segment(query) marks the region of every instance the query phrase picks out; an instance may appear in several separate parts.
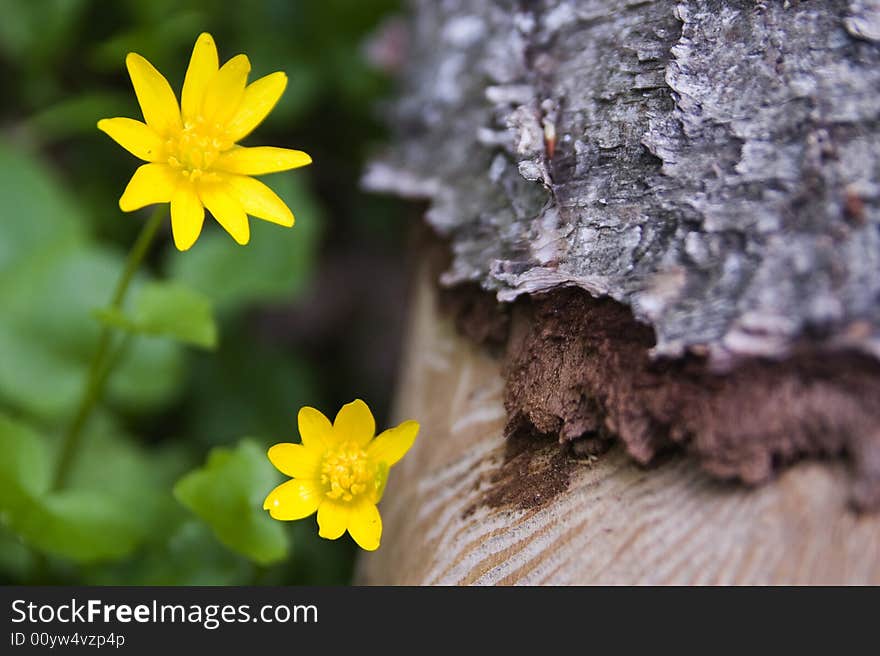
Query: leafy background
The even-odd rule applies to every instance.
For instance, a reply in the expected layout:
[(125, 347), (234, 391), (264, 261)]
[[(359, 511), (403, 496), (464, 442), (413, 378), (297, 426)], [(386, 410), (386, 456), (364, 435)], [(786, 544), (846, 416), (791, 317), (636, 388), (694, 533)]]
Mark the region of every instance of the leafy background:
[[(314, 518), (294, 523), (273, 522), (261, 509), (262, 498), (281, 478), (264, 457), (268, 444), (297, 440), (295, 418), (300, 405), (313, 405), (330, 414), (354, 397), (364, 398), (385, 425), (399, 348), (405, 288), (407, 229), (412, 211), (389, 199), (362, 194), (357, 187), (365, 156), (382, 143), (381, 99), (390, 89), (387, 68), (395, 63), (394, 19), (398, 2), (348, 0), (243, 2), (147, 0), (3, 0), (0, 27), (0, 199), (0, 482), (0, 582), (118, 584), (341, 584), (350, 581), (355, 547), (348, 537), (332, 542), (318, 538)], [(211, 221), (191, 252), (176, 252), (165, 229), (122, 314), (105, 310), (125, 256), (148, 212), (122, 214), (116, 203), (137, 162), (94, 127), (99, 117), (141, 117), (123, 65), (129, 50), (145, 55), (179, 91), (195, 36), (206, 29), (216, 37), (222, 60), (245, 51), (253, 63), (252, 79), (277, 70), (286, 70), (290, 83), (278, 107), (246, 143), (281, 145), (310, 152), (314, 166), (264, 178), (289, 204), (298, 219), (292, 231), (252, 219), (252, 243), (242, 249)], [(103, 321), (129, 333), (103, 402), (90, 422), (68, 486), (53, 492), (52, 475), (60, 436), (70, 422)]]

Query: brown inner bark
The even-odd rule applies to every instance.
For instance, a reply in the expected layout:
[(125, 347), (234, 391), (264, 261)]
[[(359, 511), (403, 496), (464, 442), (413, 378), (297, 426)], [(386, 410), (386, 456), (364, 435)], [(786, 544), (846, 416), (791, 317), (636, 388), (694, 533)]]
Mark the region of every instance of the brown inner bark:
[(474, 284), (441, 291), (441, 303), (463, 334), (494, 349), (503, 359), (508, 436), (515, 440), (531, 434), (555, 435), (580, 456), (599, 452), (610, 442), (618, 438), (632, 458), (646, 465), (667, 448), (682, 448), (697, 457), (703, 469), (720, 479), (736, 479), (749, 484), (765, 483), (781, 467), (807, 457), (848, 456), (854, 473), (850, 499), (856, 508), (880, 509), (880, 363), (861, 354), (821, 352), (816, 344), (805, 344), (784, 361), (751, 360), (722, 375), (711, 372), (703, 359), (692, 355), (677, 361), (657, 361), (648, 353), (655, 342), (652, 328), (636, 321), (628, 307), (609, 299), (596, 299), (581, 289), (561, 289), (502, 305)]

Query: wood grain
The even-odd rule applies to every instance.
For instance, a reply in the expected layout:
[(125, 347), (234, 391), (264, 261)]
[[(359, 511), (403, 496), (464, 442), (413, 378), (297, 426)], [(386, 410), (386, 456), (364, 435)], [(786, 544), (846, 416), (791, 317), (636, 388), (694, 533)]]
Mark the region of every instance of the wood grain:
[(591, 462), (571, 463), (568, 488), (525, 509), (522, 504), (488, 504), (496, 475), (509, 455), (502, 432), (505, 420), (499, 363), (477, 347), (457, 336), (449, 322), (436, 314), (431, 284), (423, 273), (414, 294), (406, 359), (396, 408), (397, 417), (419, 419), (423, 429), (411, 453), (393, 470), (381, 508), (384, 524), (383, 547), (360, 559), (357, 580), (369, 584), (880, 584), (880, 515), (857, 515), (846, 507), (846, 473), (842, 464), (807, 462), (789, 469), (773, 482), (755, 489), (719, 483), (702, 474), (685, 456), (676, 455), (649, 469), (637, 467), (617, 448)]

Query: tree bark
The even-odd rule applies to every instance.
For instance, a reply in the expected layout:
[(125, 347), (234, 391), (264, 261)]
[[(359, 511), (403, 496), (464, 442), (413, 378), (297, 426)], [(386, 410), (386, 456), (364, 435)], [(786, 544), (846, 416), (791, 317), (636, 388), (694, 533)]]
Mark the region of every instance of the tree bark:
[(713, 366), (726, 369), (741, 357), (783, 356), (807, 336), (829, 349), (855, 348), (880, 356), (880, 4), (875, 0), (848, 1), (662, 0), (414, 0), (410, 62), (393, 123), (397, 130), (395, 149), (367, 171), (366, 187), (431, 199), (426, 221), (451, 241), (454, 262), (443, 278), (445, 285), (476, 281), (505, 300), (566, 285), (621, 301), (656, 332), (655, 355), (682, 356), (689, 348), (708, 355)]

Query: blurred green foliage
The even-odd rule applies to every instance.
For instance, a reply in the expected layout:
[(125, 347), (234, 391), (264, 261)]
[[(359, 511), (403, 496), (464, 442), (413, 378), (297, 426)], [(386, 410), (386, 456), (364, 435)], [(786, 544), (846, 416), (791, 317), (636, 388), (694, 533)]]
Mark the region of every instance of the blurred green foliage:
[(260, 564), (271, 564), (287, 556), (288, 547), (285, 531), (280, 523), (271, 519), (261, 508), (265, 497), (264, 488), (267, 481), (280, 482), (280, 478), (266, 458), (264, 450), (251, 440), (243, 440), (235, 450), (220, 446), (212, 450), (204, 467), (189, 473), (175, 485), (174, 494), (179, 501), (208, 524), (222, 543)]
[[(399, 248), (400, 210), (386, 201), (361, 197), (356, 182), (366, 151), (383, 137), (373, 112), (390, 83), (365, 60), (364, 42), (399, 3), (393, 0), (271, 0), (249, 3), (214, 0), (0, 0), (0, 78), (4, 96), (0, 115), (0, 451), (0, 581), (20, 583), (170, 584), (343, 584), (350, 578), (354, 548), (348, 539), (331, 542), (317, 538), (314, 518), (292, 524), (271, 521), (261, 509), (262, 499), (280, 480), (264, 456), (268, 444), (296, 440), (295, 415), (300, 405), (324, 406), (330, 414), (353, 392), (342, 380), (359, 380), (336, 355), (328, 372), (326, 353), (348, 353), (327, 339), (296, 344), (271, 323), (273, 314), (289, 315), (313, 288), (323, 261), (341, 244), (356, 242), (355, 253), (363, 250), (365, 230), (377, 234), (382, 253)], [(141, 115), (124, 68), (125, 53), (135, 50), (151, 61), (179, 91), (194, 40), (202, 30), (214, 34), (223, 60), (245, 51), (254, 65), (252, 79), (280, 69), (288, 73), (289, 86), (277, 108), (247, 141), (307, 150), (316, 159), (313, 167), (264, 178), (297, 215), (293, 230), (253, 220), (251, 244), (240, 248), (210, 220), (192, 251), (177, 253), (166, 229), (121, 312), (107, 308), (126, 253), (147, 213), (122, 214), (116, 203), (137, 162), (95, 129), (98, 118)], [(103, 323), (118, 331), (117, 361), (103, 402), (89, 423), (68, 485), (58, 492), (51, 483), (58, 445), (78, 403)], [(369, 342), (374, 335), (353, 330), (352, 341)], [(349, 315), (342, 312), (340, 334), (349, 332)]]

